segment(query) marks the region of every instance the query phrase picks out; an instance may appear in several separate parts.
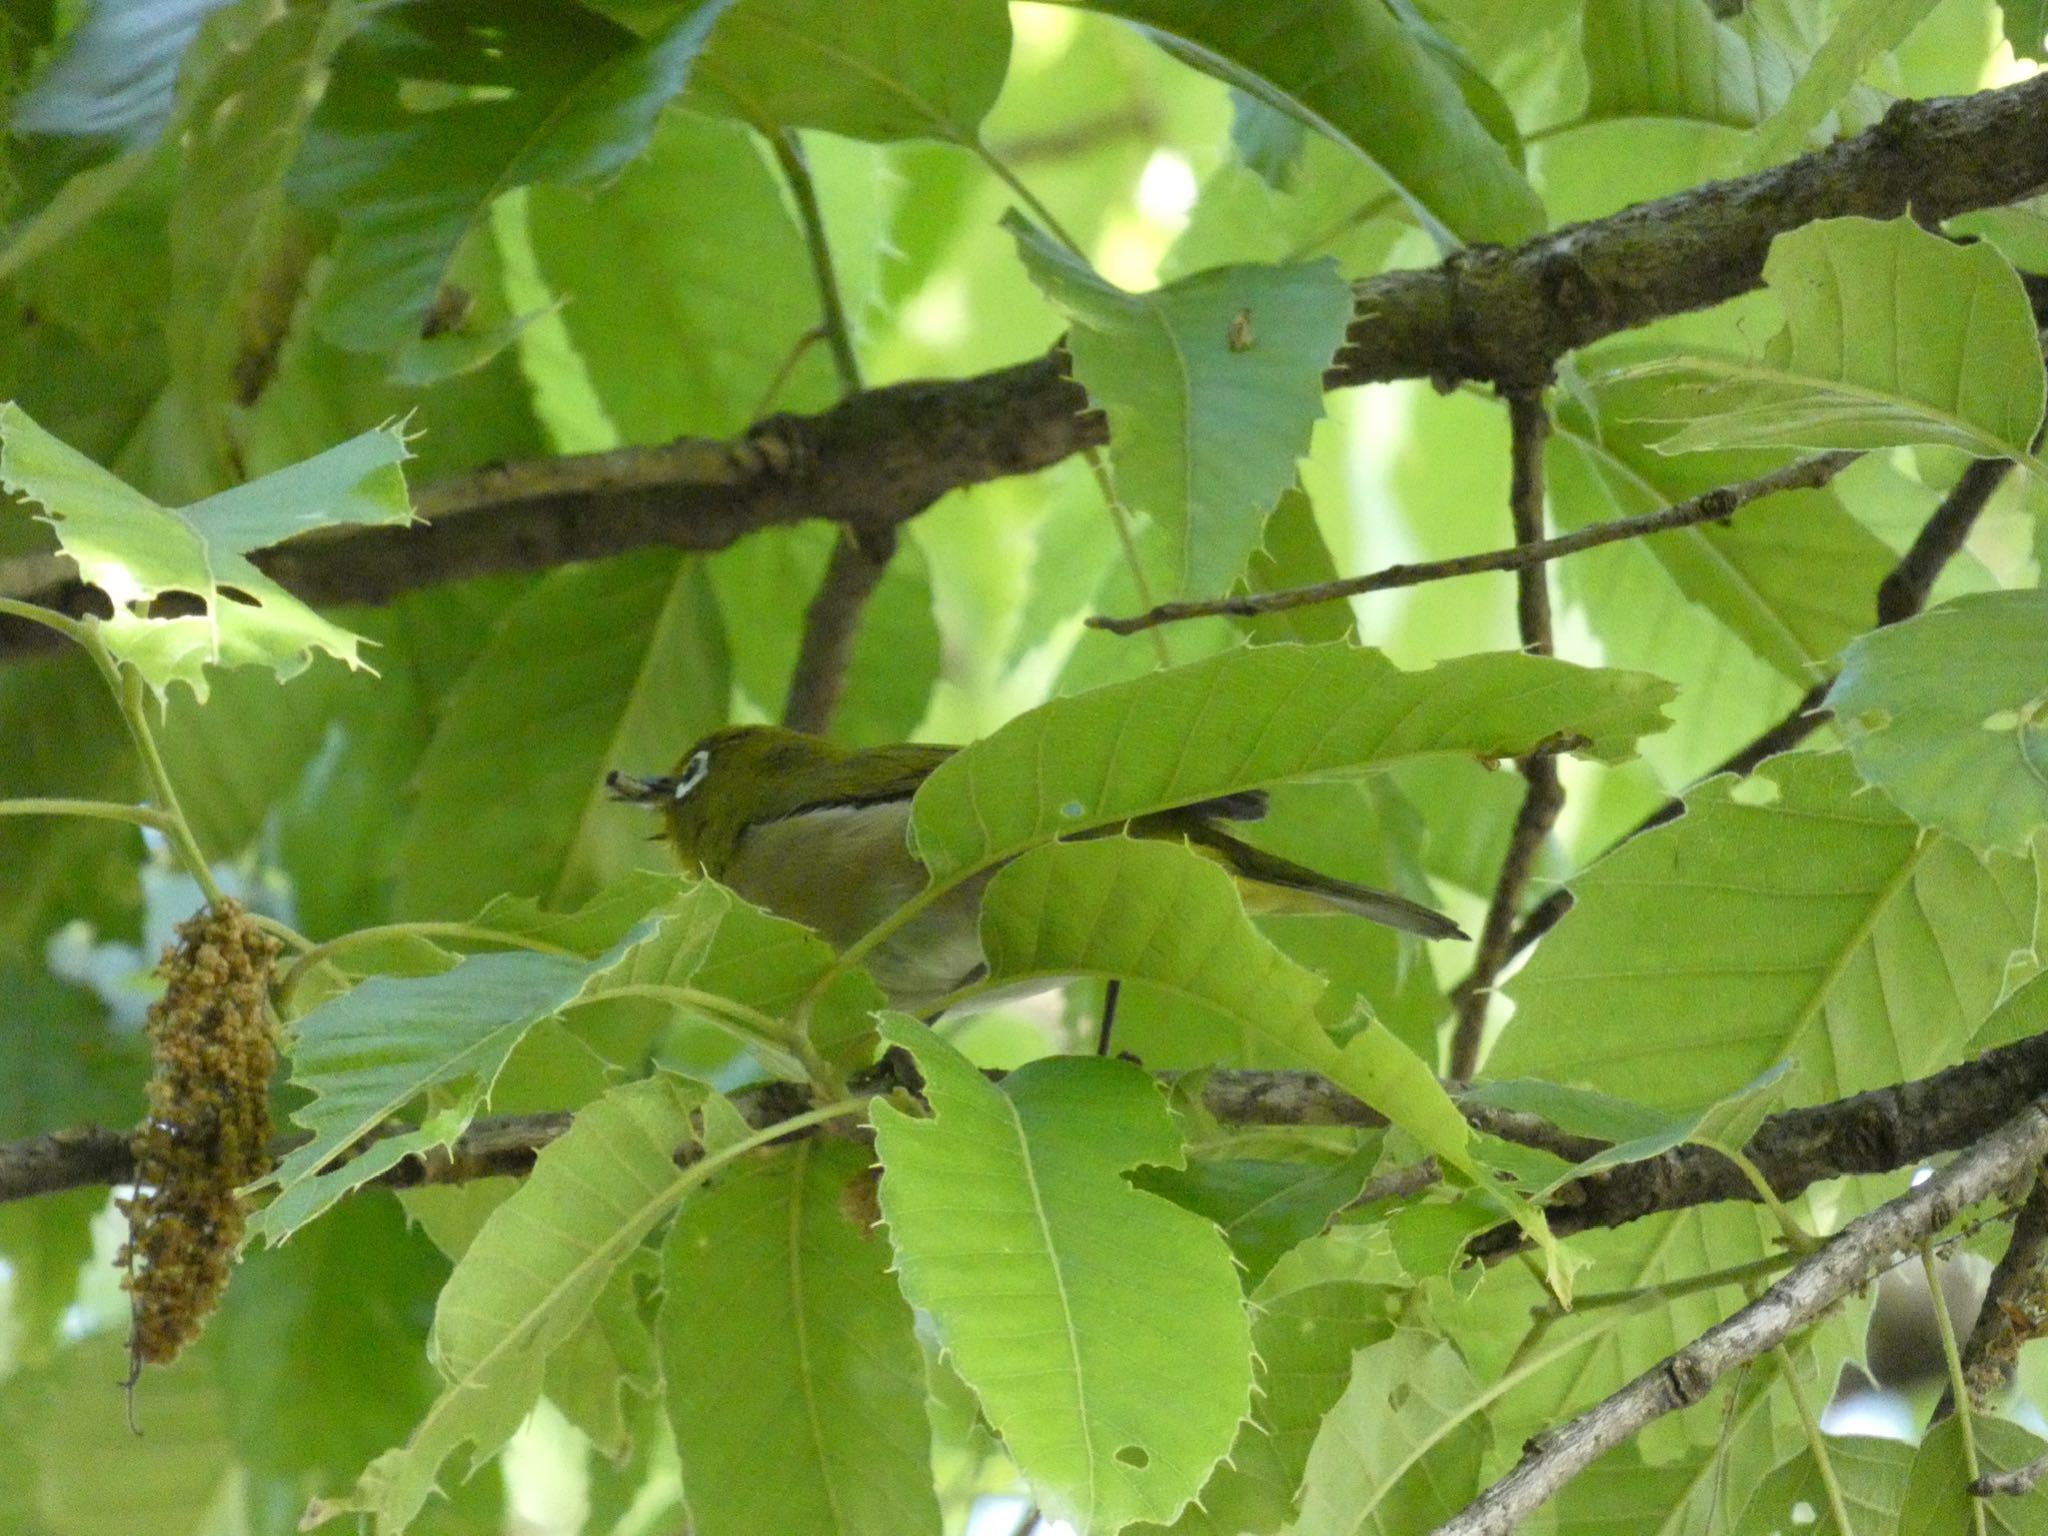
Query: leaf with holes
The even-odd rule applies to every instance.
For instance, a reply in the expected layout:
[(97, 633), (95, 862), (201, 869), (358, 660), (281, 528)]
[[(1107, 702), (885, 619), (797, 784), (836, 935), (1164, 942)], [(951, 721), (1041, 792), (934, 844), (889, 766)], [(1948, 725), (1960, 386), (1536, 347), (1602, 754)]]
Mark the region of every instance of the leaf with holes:
[[(359, 667), (361, 638), (320, 616), (248, 561), (248, 553), (320, 527), (405, 524), (413, 518), (400, 465), (408, 454), (396, 428), (373, 429), (310, 459), (181, 508), (163, 507), (45, 431), (15, 404), (0, 405), (0, 486), (41, 504), (62, 548), (86, 581), (106, 592), (114, 606), (112, 617), (95, 621), (110, 653), (133, 667), (161, 698), (174, 682), (184, 682), (202, 702), (207, 694), (206, 666), (263, 665), (283, 679), (305, 670), (317, 649)], [(155, 619), (143, 610), (165, 594), (187, 594), (205, 605), (202, 614)]]

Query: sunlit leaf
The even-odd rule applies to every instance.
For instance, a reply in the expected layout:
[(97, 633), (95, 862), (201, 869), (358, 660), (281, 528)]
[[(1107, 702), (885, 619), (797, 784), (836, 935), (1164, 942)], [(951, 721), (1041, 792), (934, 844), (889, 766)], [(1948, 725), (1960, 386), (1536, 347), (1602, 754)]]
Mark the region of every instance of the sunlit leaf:
[(2032, 308), (2014, 270), (1989, 244), (1955, 245), (1903, 216), (1887, 223), (1854, 217), (1820, 221), (1776, 237), (1765, 265), (1765, 282), (1781, 303), (1786, 325), (1757, 360), (1691, 354), (1621, 369), (1619, 377), (1666, 376), (1690, 385), (1702, 411), (1656, 445), (1664, 452), (1743, 446), (1864, 449), (1909, 444), (1946, 444), (1983, 457), (2025, 456), (2043, 415), (2044, 374)]
[(690, 1112), (705, 1095), (701, 1086), (664, 1074), (620, 1087), (578, 1113), (569, 1130), (542, 1151), (531, 1174), (485, 1221), (451, 1276), (436, 1308), (431, 1352), (446, 1385), (406, 1445), (376, 1458), (347, 1496), (316, 1505), (315, 1520), (352, 1510), (374, 1514), (379, 1532), (403, 1531), (427, 1501), (445, 1462), (465, 1444), (473, 1445), (472, 1462), (494, 1453), (538, 1400), (546, 1360), (582, 1323), (609, 1277), (681, 1197), (673, 1155), (691, 1136)]
[(1791, 61), (1769, 35), (1754, 31), (1747, 37), (1719, 19), (1706, 0), (1592, 0), (1585, 6), (1583, 48), (1590, 88), (1588, 118), (1674, 117), (1744, 128), (1756, 126), (1781, 104), (1795, 82)]
[[(359, 666), (359, 638), (315, 613), (248, 562), (247, 553), (321, 527), (407, 523), (412, 515), (399, 465), (407, 456), (401, 435), (390, 427), (367, 432), (306, 461), (181, 508), (163, 507), (38, 427), (18, 406), (0, 404), (0, 485), (40, 503), (63, 548), (86, 580), (106, 591), (116, 611), (98, 624), (110, 652), (132, 665), (160, 696), (180, 680), (204, 701), (207, 665), (262, 665), (286, 679), (308, 666), (316, 649)], [(190, 594), (204, 602), (204, 614), (152, 619), (138, 610), (165, 593)]]
[(1456, 658), (1423, 672), (1402, 672), (1378, 652), (1335, 643), (1312, 646), (1276, 645), (1234, 650), (1199, 662), (1043, 705), (948, 759), (919, 789), (914, 814), (916, 847), (939, 881), (951, 881), (1047, 839), (1286, 779), (1370, 772), (1434, 753), (1508, 759), (1567, 737), (1585, 754), (1611, 762), (1628, 757), (1638, 736), (1661, 728), (1669, 686), (1642, 674), (1590, 669), (1523, 654), (1481, 654)]
[(1487, 1066), (1490, 1073), (1578, 1082), (1651, 1106), (1688, 1109), (1732, 1092), (1781, 1060), (1795, 1062), (1790, 1092), (1797, 1101), (1831, 1098), (1925, 1074), (1954, 1058), (2003, 989), (2008, 957), (2032, 942), (2035, 875), (2026, 862), (1996, 857), (1989, 862), (1944, 837), (1928, 836), (1875, 793), (1861, 792), (1845, 754), (1786, 757), (1745, 784), (1719, 777), (1687, 796), (1687, 816), (1627, 843), (1574, 882), (1578, 904), (1509, 987), (1516, 1013)]

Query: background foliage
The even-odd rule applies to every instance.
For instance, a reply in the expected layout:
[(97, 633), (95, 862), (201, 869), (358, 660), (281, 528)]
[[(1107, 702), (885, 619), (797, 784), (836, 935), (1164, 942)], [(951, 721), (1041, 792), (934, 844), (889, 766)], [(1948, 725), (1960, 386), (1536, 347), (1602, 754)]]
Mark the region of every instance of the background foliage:
[[(1586, 1166), (1747, 1142), (1766, 1114), (1902, 1082), (2036, 1032), (2043, 790), (2042, 359), (2024, 272), (2048, 264), (2041, 209), (2022, 203), (1951, 220), (1829, 218), (1778, 237), (1755, 291), (1557, 357), (1536, 464), (1552, 534), (1653, 511), (1829, 449), (1863, 456), (1727, 517), (1576, 553), (1548, 567), (1555, 635), (1533, 635), (1502, 570), (1312, 607), (1111, 635), (1082, 620), (1512, 545), (1510, 428), (1493, 391), (1446, 376), (1325, 394), (1359, 281), (1783, 163), (1875, 124), (1893, 101), (2008, 85), (2041, 60), (2042, 9), (2016, 0), (1530, 0), (1316, 0), (1002, 5), (998, 0), (8, 2), (0, 12), (8, 138), (0, 208), (0, 596), (58, 549), (115, 603), (75, 647), (7, 640), (0, 695), (0, 812), (46, 797), (130, 805), (175, 786), (177, 818), (0, 813), (0, 1140), (141, 1114), (150, 961), (210, 880), (299, 937), (277, 986), (299, 1144), (265, 1185), (250, 1251), (205, 1339), (121, 1405), (126, 1315), (104, 1189), (0, 1204), (0, 1527), (29, 1536), (256, 1536), (326, 1517), (390, 1532), (1008, 1532), (1033, 1515), (1091, 1532), (1419, 1532), (1453, 1516), (1553, 1426), (1668, 1356), (1914, 1173), (1828, 1181), (1779, 1210), (1726, 1201), (1555, 1239), (1542, 1202)], [(683, 886), (604, 772), (662, 770), (705, 729), (784, 714), (814, 592), (866, 558), (853, 506), (737, 539), (417, 586), (381, 606), (314, 610), (245, 557), (302, 531), (402, 523), (412, 490), (486, 467), (738, 434), (881, 383), (1005, 368), (1061, 340), (1108, 447), (949, 493), (902, 527), (857, 611), (833, 735), (974, 742), (917, 800), (918, 846), (942, 887), (998, 867), (983, 921), (993, 987), (1080, 976), (1066, 992), (921, 1025), (892, 1016), (852, 957), (710, 885)], [(1818, 1510), (1816, 1530), (2039, 1529), (2048, 1498), (1971, 1502), (1962, 1472), (2039, 1454), (2031, 1354), (2012, 1398), (1909, 1443), (1818, 1432), (1811, 1416), (1865, 1349), (1855, 1300), (1593, 1465), (1530, 1529), (1761, 1533)], [(1252, 835), (1275, 851), (1440, 904), (1503, 944), (1466, 998), (1470, 953), (1337, 919), (1247, 918), (1229, 880), (1180, 848), (1058, 836), (1258, 785), (1275, 807)], [(392, 1193), (361, 1186), (486, 1114), (575, 1111), (532, 1172)], [(1314, 1069), (1393, 1122), (1374, 1128), (1211, 1113), (1205, 1069)], [(1980, 460), (2014, 459), (1914, 617), (1881, 606), (1900, 559)], [(1747, 778), (1708, 775), (1828, 685), (1834, 720)], [(926, 1099), (848, 1096), (880, 1035), (916, 1058)], [(1517, 836), (1529, 756), (1560, 762), (1562, 813)], [(1522, 958), (1506, 929), (1565, 884), (1578, 904)], [(1459, 1245), (1508, 1221), (1529, 1241), (1521, 1260), (1466, 1265)], [(1087, 1057), (1108, 978), (1124, 982), (1118, 1062)], [(1540, 1146), (1492, 1135), (1472, 1104), (1542, 1117)], [(1437, 1084), (1463, 1052), (1484, 1061), (1473, 1097)], [(1996, 1222), (1955, 1250), (2003, 1251)], [(1685, 816), (1633, 835), (1674, 794)]]

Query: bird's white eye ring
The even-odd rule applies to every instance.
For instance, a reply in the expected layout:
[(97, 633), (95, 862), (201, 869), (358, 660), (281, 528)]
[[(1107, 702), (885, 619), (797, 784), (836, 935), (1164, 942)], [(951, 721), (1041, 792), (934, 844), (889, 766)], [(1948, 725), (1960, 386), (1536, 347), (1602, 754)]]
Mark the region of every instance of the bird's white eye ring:
[(710, 765), (710, 752), (701, 748), (691, 756), (677, 780), (672, 793), (673, 799), (680, 801), (707, 777)]

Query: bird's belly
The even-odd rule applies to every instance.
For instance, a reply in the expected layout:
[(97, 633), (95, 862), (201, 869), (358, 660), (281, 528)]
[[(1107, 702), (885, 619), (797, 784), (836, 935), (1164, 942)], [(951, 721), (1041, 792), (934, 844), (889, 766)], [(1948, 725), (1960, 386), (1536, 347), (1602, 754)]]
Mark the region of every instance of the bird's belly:
[[(841, 950), (870, 931), (925, 888), (930, 876), (908, 849), (908, 799), (871, 805), (822, 808), (747, 828), (718, 878), (749, 901), (812, 928)], [(870, 952), (864, 961), (894, 1006), (915, 1011), (972, 979), (982, 966), (977, 917), (985, 876), (952, 890)], [(862, 871), (861, 878), (848, 879), (847, 871)]]

